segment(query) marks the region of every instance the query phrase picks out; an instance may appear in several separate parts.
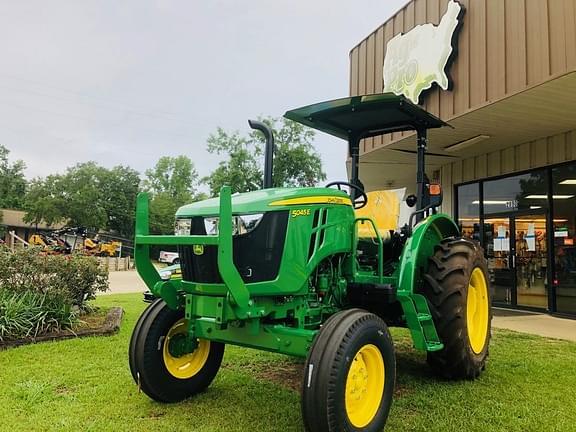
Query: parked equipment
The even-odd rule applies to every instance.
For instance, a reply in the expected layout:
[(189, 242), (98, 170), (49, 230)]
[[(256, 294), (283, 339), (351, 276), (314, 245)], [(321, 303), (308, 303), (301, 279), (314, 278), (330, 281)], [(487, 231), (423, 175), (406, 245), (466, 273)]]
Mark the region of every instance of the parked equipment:
[(106, 257), (112, 257), (116, 256), (122, 245), (122, 243), (117, 241), (111, 241), (107, 242), (100, 240), (98, 234), (93, 238), (85, 237), (83, 243), (83, 252), (88, 255), (94, 255)]
[[(272, 144), (266, 155), (265, 189), (231, 196), (230, 187), (222, 187), (220, 197), (183, 206), (176, 213), (176, 236), (148, 235), (148, 196), (140, 194), (137, 205), (135, 251), (136, 268), (157, 300), (148, 307), (137, 322), (130, 343), (129, 362), (132, 375), (141, 390), (156, 401), (177, 402), (205, 390), (218, 372), (227, 343), (306, 358), (302, 389), (302, 414), (307, 431), (375, 431), (383, 429), (391, 406), (396, 374), (396, 359), (388, 325), (408, 327), (416, 349), (426, 351), (429, 365), (440, 375), (454, 379), (476, 379), (486, 365), (490, 335), (491, 310), (486, 264), (481, 247), (461, 237), (456, 224), (446, 215), (436, 212), (443, 199), (439, 185), (430, 184), (424, 172), (428, 129), (445, 126), (444, 122), (401, 96), (384, 94), (344, 98), (308, 106), (287, 112), (285, 117), (348, 141), (352, 179), (314, 188), (272, 188)], [(375, 224), (378, 215), (356, 215), (354, 210), (366, 206), (369, 199), (359, 178), (359, 146), (362, 139), (387, 133), (411, 130), (417, 133), (416, 195), (406, 201), (416, 206), (407, 225), (396, 231), (382, 230)], [(149, 258), (150, 245), (177, 245), (179, 253), (182, 279), (162, 279)], [(251, 127), (264, 131), (271, 143), (272, 135), (265, 125), (251, 121)]]
[(38, 232), (28, 237), (28, 244), (34, 246), (38, 246), (43, 248), (43, 253), (54, 255), (59, 254), (71, 254), (72, 248), (69, 243), (65, 240), (59, 237), (57, 232), (43, 233)]

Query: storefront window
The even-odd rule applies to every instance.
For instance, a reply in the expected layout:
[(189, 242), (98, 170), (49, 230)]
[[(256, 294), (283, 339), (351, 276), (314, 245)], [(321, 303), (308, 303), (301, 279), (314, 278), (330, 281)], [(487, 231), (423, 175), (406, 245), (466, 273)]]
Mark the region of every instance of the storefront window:
[(530, 210), (538, 210), (548, 208), (548, 184), (546, 170), (537, 170), (531, 173), (493, 180), (484, 182), (484, 187), (483, 191), (484, 199), (483, 203), (484, 207), (484, 213), (489, 214)]
[(576, 313), (576, 225), (576, 164), (572, 164), (552, 169), (553, 186), (554, 232), (554, 245), (555, 275), (554, 280), (556, 287), (557, 311), (567, 313)]
[[(488, 262), (490, 282), (494, 290), (493, 299), (496, 303), (528, 308), (546, 309), (576, 315), (576, 163), (534, 170), (529, 173), (457, 186), (456, 191), (458, 222), (464, 236), (476, 240), (480, 239), (479, 230), (484, 233), (483, 245)], [(553, 285), (555, 294), (555, 304), (549, 304), (549, 293)]]
[(474, 183), (457, 187), (458, 211), (458, 221), (463, 238), (464, 237), (480, 241), (479, 229), (480, 223), (479, 187), (479, 183)]

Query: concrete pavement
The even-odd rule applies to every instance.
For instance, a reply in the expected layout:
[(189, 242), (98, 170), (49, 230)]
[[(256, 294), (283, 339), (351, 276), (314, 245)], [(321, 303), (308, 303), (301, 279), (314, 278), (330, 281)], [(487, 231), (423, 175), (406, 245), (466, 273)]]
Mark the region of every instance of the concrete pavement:
[[(492, 326), (495, 328), (507, 329), (520, 332), (538, 335), (545, 337), (563, 339), (576, 342), (576, 320), (558, 318), (546, 314), (542, 314), (519, 311), (512, 311), (504, 309), (495, 308)], [(110, 290), (104, 294), (131, 293), (138, 292), (142, 293), (148, 289), (140, 278), (135, 270), (128, 271), (113, 271), (109, 273)]]
[(113, 271), (109, 272), (109, 282), (110, 290), (105, 293), (101, 295), (124, 293), (131, 293), (138, 292), (142, 293), (147, 290), (147, 287), (141, 279), (135, 270), (131, 270), (127, 271)]
[(512, 311), (498, 308), (494, 308), (494, 315), (492, 323), (492, 327), (496, 328), (507, 329), (519, 332), (533, 334), (545, 337), (569, 340), (576, 342), (576, 320), (560, 318), (545, 314), (520, 311)]

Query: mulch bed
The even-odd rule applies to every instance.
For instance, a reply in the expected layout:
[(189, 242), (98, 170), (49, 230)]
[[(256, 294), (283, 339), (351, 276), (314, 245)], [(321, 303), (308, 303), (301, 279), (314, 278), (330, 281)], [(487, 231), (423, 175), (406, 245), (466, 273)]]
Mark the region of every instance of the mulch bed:
[(46, 334), (40, 335), (36, 337), (17, 340), (0, 341), (0, 350), (19, 346), (29, 344), (47, 341), (52, 341), (90, 336), (109, 336), (117, 333), (120, 327), (124, 311), (121, 307), (111, 307), (106, 314), (89, 314), (81, 317), (81, 322), (72, 329), (66, 329), (59, 332), (53, 332)]

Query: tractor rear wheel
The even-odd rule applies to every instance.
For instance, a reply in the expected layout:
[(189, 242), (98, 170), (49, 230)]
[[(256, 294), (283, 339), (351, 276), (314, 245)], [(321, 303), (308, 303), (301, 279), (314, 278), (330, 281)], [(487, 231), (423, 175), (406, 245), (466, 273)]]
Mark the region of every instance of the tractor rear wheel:
[(445, 239), (437, 248), (434, 255), (430, 258), (428, 271), (424, 278), (423, 292), (427, 299), (440, 339), (445, 346), (442, 350), (428, 353), (427, 361), (437, 374), (450, 379), (476, 379), (485, 367), (489, 349), (491, 318), (491, 299), (487, 274), (487, 268), (482, 248), (475, 243), (461, 238)]
[(375, 315), (359, 309), (353, 309), (340, 312), (332, 316), (324, 325), (316, 337), (305, 364), (302, 392), (302, 412), (306, 430), (316, 432), (339, 431), (381, 431), (385, 425), (392, 402), (396, 370), (394, 348), (390, 334), (385, 323)]
[(178, 402), (202, 391), (209, 386), (219, 370), (222, 361), (224, 350), (224, 344), (207, 340), (199, 339), (198, 344), (194, 351), (190, 353), (178, 353), (178, 340), (183, 338), (187, 331), (187, 323), (182, 310), (175, 311), (169, 308), (163, 300), (156, 300), (143, 313), (137, 323), (132, 335), (129, 351), (129, 360), (132, 376), (143, 392), (156, 401), (165, 402)]

